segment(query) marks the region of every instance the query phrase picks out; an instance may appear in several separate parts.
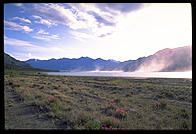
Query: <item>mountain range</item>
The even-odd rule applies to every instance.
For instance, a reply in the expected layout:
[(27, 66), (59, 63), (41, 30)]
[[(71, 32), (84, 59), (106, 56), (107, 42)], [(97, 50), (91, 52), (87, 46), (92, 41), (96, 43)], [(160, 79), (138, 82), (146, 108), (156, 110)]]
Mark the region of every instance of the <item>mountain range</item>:
[[(9, 63), (4, 62), (4, 65), (12, 65), (10, 64), (20, 65), (26, 67), (32, 66), (34, 68), (44, 69), (48, 70), (77, 71), (92, 71), (96, 70), (103, 71), (112, 71), (121, 70), (129, 72), (138, 71), (148, 72), (155, 71), (164, 71), (168, 72), (173, 71), (183, 71), (192, 70), (192, 47), (190, 46), (183, 46), (185, 47), (180, 47), (172, 49), (167, 48), (159, 51), (152, 55), (145, 57), (141, 57), (136, 60), (130, 60), (122, 62), (113, 60), (105, 60), (100, 58), (94, 59), (87, 57), (75, 58), (69, 59), (71, 58), (52, 59), (46, 60), (30, 59), (26, 61), (22, 62), (23, 61), (15, 62), (10, 62), (10, 60), (5, 60)], [(4, 59), (10, 59), (10, 55), (4, 54)]]
[(82, 57), (80, 58), (75, 58), (71, 59), (67, 58), (56, 59), (44, 60), (31, 59), (26, 61), (25, 62), (29, 64), (33, 67), (39, 68), (42, 69), (56, 70), (73, 71), (84, 71), (101, 70), (120, 70), (122, 65), (126, 63), (128, 63), (127, 64), (132, 62), (132, 60), (124, 62), (121, 62), (113, 60), (105, 60), (100, 58), (94, 59), (87, 57)]

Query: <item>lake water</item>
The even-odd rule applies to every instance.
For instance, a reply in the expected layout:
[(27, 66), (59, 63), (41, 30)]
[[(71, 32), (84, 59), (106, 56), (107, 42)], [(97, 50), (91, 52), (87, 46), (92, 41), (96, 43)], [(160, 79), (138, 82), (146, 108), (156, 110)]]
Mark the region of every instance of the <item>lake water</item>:
[(49, 75), (66, 76), (96, 76), (113, 77), (129, 77), (146, 78), (191, 78), (192, 80), (192, 72), (131, 72), (115, 71), (83, 71), (81, 72), (45, 72)]

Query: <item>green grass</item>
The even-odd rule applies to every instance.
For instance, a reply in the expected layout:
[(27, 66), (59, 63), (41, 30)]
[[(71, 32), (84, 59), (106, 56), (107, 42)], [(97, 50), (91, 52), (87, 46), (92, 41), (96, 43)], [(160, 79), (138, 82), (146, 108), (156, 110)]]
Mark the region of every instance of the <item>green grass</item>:
[(39, 109), (40, 116), (44, 116), (60, 121), (61, 124), (66, 124), (65, 129), (101, 129), (105, 128), (112, 129), (174, 129), (192, 129), (192, 79), (164, 79), (158, 78), (140, 79), (122, 78), (100, 77), (83, 77), (61, 76), (50, 76), (44, 75), (39, 72), (29, 71), (13, 71), (6, 70), (4, 77), (5, 88), (11, 88), (15, 93), (19, 95), (20, 99), (29, 105), (33, 105)]

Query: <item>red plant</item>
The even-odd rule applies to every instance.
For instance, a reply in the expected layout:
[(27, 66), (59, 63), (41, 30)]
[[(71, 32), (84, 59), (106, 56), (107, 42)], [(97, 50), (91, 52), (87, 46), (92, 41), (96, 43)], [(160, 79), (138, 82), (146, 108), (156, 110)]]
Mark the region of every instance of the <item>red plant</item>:
[(40, 89), (44, 89), (45, 87), (46, 86), (41, 86)]
[(111, 120), (115, 123), (117, 123), (117, 120), (114, 118)]
[(125, 112), (124, 108), (119, 108), (121, 109), (116, 109), (115, 113), (115, 117), (120, 118), (125, 118), (127, 115), (129, 111), (127, 109)]
[(57, 98), (55, 96), (51, 96), (49, 100), (52, 101), (53, 101)]
[(110, 103), (113, 107), (116, 103), (112, 101), (112, 102)]
[(108, 127), (103, 125), (101, 128), (101, 130), (122, 130), (122, 128), (114, 128), (111, 126)]

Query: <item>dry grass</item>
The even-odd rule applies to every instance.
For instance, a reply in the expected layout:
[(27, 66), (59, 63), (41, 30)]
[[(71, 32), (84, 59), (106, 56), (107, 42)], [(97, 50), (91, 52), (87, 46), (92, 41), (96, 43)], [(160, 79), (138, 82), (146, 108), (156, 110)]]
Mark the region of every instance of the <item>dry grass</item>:
[(61, 124), (65, 124), (65, 129), (123, 129), (121, 128), (130, 129), (192, 129), (192, 80), (188, 79), (140, 79), (100, 77), (93, 77), (49, 76), (30, 73), (25, 74), (23, 71), (23, 74), (19, 74), (14, 77), (7, 75), (4, 76), (5, 80), (5, 88), (12, 88), (26, 104), (37, 106), (40, 110), (40, 115), (60, 120)]

